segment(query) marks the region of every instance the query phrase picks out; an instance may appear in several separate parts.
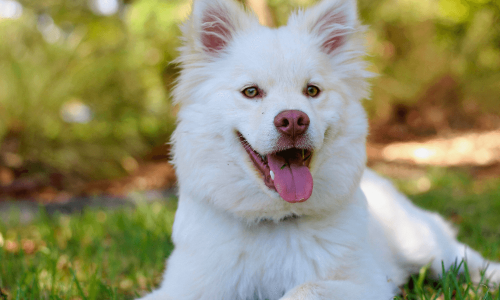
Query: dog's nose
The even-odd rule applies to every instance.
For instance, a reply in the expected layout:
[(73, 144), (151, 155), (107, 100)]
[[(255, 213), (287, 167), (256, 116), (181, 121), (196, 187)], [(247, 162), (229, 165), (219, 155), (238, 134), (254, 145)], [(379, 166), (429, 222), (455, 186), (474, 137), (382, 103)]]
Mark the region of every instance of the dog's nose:
[(281, 112), (275, 117), (274, 122), (275, 126), (278, 130), (278, 131), (287, 135), (294, 138), (302, 134), (307, 130), (310, 123), (310, 120), (307, 114), (301, 111), (297, 110), (287, 110)]

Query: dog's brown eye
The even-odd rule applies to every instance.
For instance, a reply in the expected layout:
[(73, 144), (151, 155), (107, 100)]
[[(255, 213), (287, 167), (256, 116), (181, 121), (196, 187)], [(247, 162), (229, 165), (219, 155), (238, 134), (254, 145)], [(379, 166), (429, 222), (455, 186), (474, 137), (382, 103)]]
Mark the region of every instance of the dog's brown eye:
[(244, 88), (243, 93), (244, 95), (249, 98), (253, 98), (259, 95), (258, 89), (255, 87), (249, 87), (245, 89)]
[(306, 92), (307, 96), (312, 97), (316, 97), (319, 93), (320, 92), (319, 88), (313, 85), (308, 85), (306, 89)]

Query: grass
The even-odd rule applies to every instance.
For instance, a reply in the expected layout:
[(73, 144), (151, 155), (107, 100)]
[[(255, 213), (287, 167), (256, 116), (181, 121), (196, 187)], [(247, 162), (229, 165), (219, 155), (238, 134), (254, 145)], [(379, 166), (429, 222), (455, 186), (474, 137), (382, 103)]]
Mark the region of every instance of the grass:
[[(0, 220), (0, 300), (12, 299), (132, 299), (158, 286), (166, 259), (173, 248), (169, 236), (176, 206), (175, 199), (165, 201), (140, 205), (135, 208), (124, 208), (112, 211), (89, 209), (81, 214), (50, 216), (43, 212), (29, 224), (19, 224), (19, 213), (12, 213), (9, 220)], [(459, 238), (490, 259), (500, 260), (500, 180), (480, 181), (473, 180), (464, 173), (449, 171), (445, 169), (430, 169), (425, 174), (426, 191), (422, 192), (418, 187), (422, 185), (422, 178), (397, 180), (397, 184), (419, 205), (439, 212), (455, 223), (460, 230)], [(394, 299), (447, 299), (485, 299), (500, 300), (499, 292), (485, 284), (473, 285), (467, 274), (459, 275), (456, 270), (450, 270), (439, 280), (429, 279), (425, 267), (401, 289), (401, 294)]]
[(165, 259), (174, 248), (169, 237), (176, 207), (176, 201), (171, 201), (140, 205), (136, 208), (125, 208), (114, 211), (88, 210), (78, 215), (61, 215), (49, 216), (43, 213), (33, 222), (27, 225), (19, 224), (15, 214), (7, 221), (0, 221), (0, 299), (133, 299), (139, 295), (135, 291), (149, 290), (158, 285), (165, 263)]
[[(424, 266), (417, 275), (412, 276), (411, 280), (401, 289), (401, 294), (395, 297), (396, 300), (410, 299), (429, 300), (448, 300), (463, 299), (500, 300), (500, 294), (496, 288), (492, 289), (487, 280), (483, 278), (479, 284), (473, 284), (468, 273), (466, 263), (462, 261), (449, 270), (445, 270), (443, 265), (443, 276), (437, 280), (432, 280), (427, 277), (428, 266)], [(463, 263), (465, 266), (465, 272), (462, 274), (458, 272)]]

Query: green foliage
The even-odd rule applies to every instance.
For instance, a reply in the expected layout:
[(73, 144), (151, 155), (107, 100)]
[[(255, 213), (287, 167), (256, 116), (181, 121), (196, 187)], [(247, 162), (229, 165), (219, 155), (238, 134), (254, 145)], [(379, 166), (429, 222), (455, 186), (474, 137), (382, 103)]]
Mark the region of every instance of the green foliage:
[[(173, 79), (175, 68), (169, 64), (175, 56), (178, 32), (177, 22), (185, 9), (184, 1), (134, 1), (119, 16), (97, 16), (87, 7), (87, 1), (23, 1), (23, 15), (18, 19), (0, 19), (0, 115), (0, 140), (15, 140), (18, 146), (7, 150), (18, 154), (25, 161), (38, 162), (64, 172), (91, 177), (113, 176), (122, 171), (121, 162), (129, 156), (139, 156), (156, 144), (167, 141), (174, 125), (174, 119), (167, 90)], [(81, 122), (66, 122), (63, 115), (85, 113)]]
[(376, 71), (383, 75), (374, 82), (372, 112), (376, 115), (383, 114), (377, 106), (383, 106), (382, 101), (390, 103), (400, 102), (413, 103), (418, 100), (425, 100), (425, 92), (443, 76), (448, 75), (456, 81), (458, 89), (456, 97), (451, 99), (437, 99), (438, 105), (447, 106), (454, 105), (466, 110), (475, 107), (482, 111), (500, 112), (498, 108), (500, 89), (500, 16), (500, 3), (496, 1), (457, 0), (423, 1), (383, 1), (378, 5), (371, 1), (360, 1), (361, 16), (370, 25), (369, 36), (369, 52)]

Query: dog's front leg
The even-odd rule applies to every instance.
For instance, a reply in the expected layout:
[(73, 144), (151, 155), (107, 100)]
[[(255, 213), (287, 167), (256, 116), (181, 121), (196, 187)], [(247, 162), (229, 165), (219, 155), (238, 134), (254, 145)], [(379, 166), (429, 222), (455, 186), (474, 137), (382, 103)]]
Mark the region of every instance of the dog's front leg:
[(392, 288), (389, 284), (373, 285), (365, 285), (345, 280), (324, 280), (320, 281), (309, 282), (299, 285), (288, 292), (279, 300), (350, 300), (365, 300), (369, 299), (378, 300), (387, 300), (392, 298), (393, 294)]

